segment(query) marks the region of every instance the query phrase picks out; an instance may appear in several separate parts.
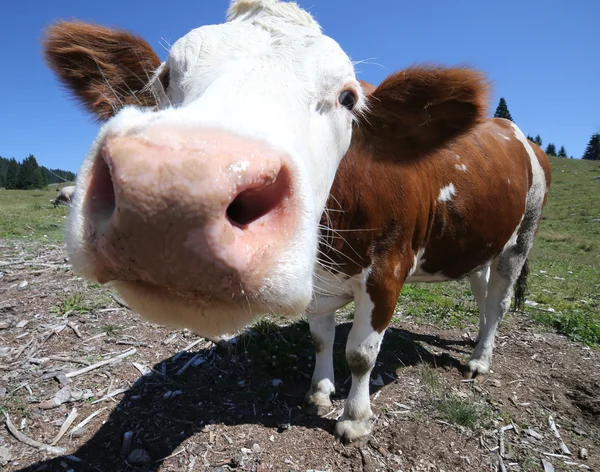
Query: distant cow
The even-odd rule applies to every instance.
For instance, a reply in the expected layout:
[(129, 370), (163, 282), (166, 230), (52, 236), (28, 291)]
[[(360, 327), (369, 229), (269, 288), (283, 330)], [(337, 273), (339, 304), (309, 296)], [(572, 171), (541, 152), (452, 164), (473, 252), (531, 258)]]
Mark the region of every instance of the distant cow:
[(317, 354), (311, 390), (307, 396), (307, 409), (320, 414), (329, 406), (334, 387), (332, 356), (335, 310), (354, 300), (356, 312), (346, 351), (353, 379), (344, 413), (336, 425), (336, 435), (345, 442), (365, 438), (370, 429), (369, 376), (404, 281), (440, 281), (469, 276), (482, 314), (480, 341), (467, 367), (470, 375), (488, 371), (496, 327), (510, 304), (512, 289), (530, 250), (550, 180), (547, 157), (510, 122), (485, 119), (488, 86), (480, 73), (467, 69), (413, 68), (393, 74), (377, 87), (357, 81), (351, 61), (335, 41), (325, 35), (311, 16), (294, 4), (268, 0), (233, 0), (225, 24), (196, 28), (174, 44), (163, 64), (145, 41), (126, 32), (77, 22), (60, 22), (48, 29), (44, 55), (60, 79), (99, 120), (106, 121), (80, 170), (66, 238), (70, 261), (79, 274), (102, 283), (111, 282), (131, 308), (159, 323), (189, 328), (208, 336), (239, 330), (258, 315), (272, 311), (293, 316), (307, 309)]
[(74, 192), (75, 192), (75, 186), (66, 186), (60, 190), (59, 195), (52, 202), (55, 208), (59, 205), (62, 204), (69, 206), (71, 204)]

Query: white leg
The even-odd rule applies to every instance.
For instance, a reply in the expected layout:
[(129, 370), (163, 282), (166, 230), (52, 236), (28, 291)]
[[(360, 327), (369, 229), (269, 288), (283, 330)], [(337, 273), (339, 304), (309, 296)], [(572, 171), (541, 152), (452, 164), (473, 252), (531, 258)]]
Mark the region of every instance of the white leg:
[(332, 407), (330, 396), (335, 393), (334, 373), (333, 362), (333, 346), (335, 334), (335, 312), (323, 315), (315, 314), (307, 314), (312, 338), (315, 349), (315, 364), (311, 386), (305, 397), (305, 411), (310, 414), (323, 415), (329, 412)]
[(367, 438), (370, 432), (370, 420), (372, 413), (370, 405), (369, 388), (370, 374), (375, 364), (384, 332), (380, 333), (372, 328), (371, 316), (374, 306), (362, 282), (355, 295), (355, 315), (353, 325), (349, 335), (346, 347), (346, 358), (352, 374), (352, 385), (345, 406), (344, 412), (336, 424), (335, 431), (336, 436), (345, 443), (348, 443)]
[(503, 316), (509, 308), (512, 295), (512, 285), (511, 280), (502, 276), (498, 270), (496, 262), (493, 266), (488, 286), (488, 290), (485, 307), (485, 323), (479, 335), (479, 340), (468, 364), (468, 369), (467, 376), (471, 376), (488, 373), (490, 367), (494, 345), (495, 335), (499, 324)]
[[(514, 285), (520, 273), (533, 241), (533, 231), (525, 231), (524, 234), (515, 239), (513, 245), (506, 248), (502, 254), (495, 259), (491, 266), (486, 298), (485, 303), (485, 324), (479, 335), (479, 340), (464, 373), (466, 377), (473, 377), (479, 374), (484, 374), (489, 372), (497, 329), (503, 317), (510, 307), (511, 301), (514, 291)], [(524, 228), (529, 229), (530, 223)]]
[(487, 294), (489, 277), (490, 275), (490, 268), (489, 266), (471, 275), (470, 278), (471, 289), (479, 309), (480, 316), (479, 331), (477, 338), (477, 342), (480, 340), (486, 324), (485, 311), (485, 306)]

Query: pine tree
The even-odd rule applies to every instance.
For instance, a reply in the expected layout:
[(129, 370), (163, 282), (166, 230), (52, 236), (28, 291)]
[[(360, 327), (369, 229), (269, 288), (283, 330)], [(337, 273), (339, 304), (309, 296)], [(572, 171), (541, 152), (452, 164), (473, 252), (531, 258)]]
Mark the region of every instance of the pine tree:
[(556, 148), (554, 144), (553, 143), (549, 143), (546, 149), (546, 154), (552, 156), (556, 156)]
[(498, 106), (494, 115), (495, 118), (504, 118), (513, 121), (512, 117), (508, 109), (506, 101), (504, 98), (500, 98)]
[(42, 179), (40, 169), (34, 155), (30, 155), (24, 159), (19, 170), (17, 182), (17, 188), (22, 189), (27, 189), (42, 188)]
[(44, 167), (40, 167), (39, 169), (40, 175), (40, 188), (46, 188), (48, 185), (48, 181), (46, 169)]
[(564, 146), (561, 146), (561, 147), (558, 153), (558, 157), (561, 157), (566, 158), (567, 156), (567, 154)]
[(17, 189), (17, 183), (19, 171), (19, 166), (16, 159), (12, 158), (9, 162), (7, 170), (6, 179), (5, 186), (6, 184), (6, 189)]
[(533, 137), (532, 136), (528, 134), (526, 137), (529, 141), (535, 142)]
[(583, 156), (582, 159), (591, 160), (600, 160), (600, 133), (594, 133), (590, 139)]
[(534, 142), (539, 146), (541, 147), (542, 145), (542, 140), (539, 134), (538, 133), (534, 139)]

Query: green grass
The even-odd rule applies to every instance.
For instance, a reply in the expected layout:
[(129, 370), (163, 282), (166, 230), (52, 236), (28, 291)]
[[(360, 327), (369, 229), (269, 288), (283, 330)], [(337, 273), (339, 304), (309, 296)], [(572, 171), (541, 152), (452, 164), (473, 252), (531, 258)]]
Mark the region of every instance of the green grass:
[(438, 372), (431, 366), (427, 364), (421, 364), (421, 378), (425, 385), (428, 391), (433, 392), (439, 392), (442, 386), (440, 377)]
[(7, 190), (0, 187), (0, 238), (17, 239), (46, 240), (54, 242), (62, 241), (67, 212), (67, 206), (61, 205), (55, 209), (50, 201), (58, 195), (56, 189), (60, 186), (50, 185), (46, 189), (26, 190)]
[(600, 181), (593, 178), (600, 175), (600, 162), (552, 158), (553, 181), (548, 200), (531, 257), (528, 298), (541, 304), (541, 308), (554, 308), (555, 313), (529, 308), (528, 312), (537, 320), (554, 328), (572, 339), (594, 345), (600, 344)]
[(434, 411), (435, 415), (440, 417), (445, 421), (451, 424), (473, 430), (483, 427), (490, 420), (491, 416), (489, 409), (482, 404), (476, 403), (474, 399), (467, 399), (459, 396), (451, 391), (440, 376), (439, 372), (428, 364), (421, 364), (421, 379), (425, 386), (430, 407)]
[(100, 327), (101, 332), (105, 333), (109, 336), (113, 336), (117, 334), (121, 331), (122, 327), (118, 325), (114, 324), (105, 324)]
[(70, 316), (88, 313), (96, 309), (107, 305), (110, 302), (104, 294), (98, 295), (87, 291), (85, 292), (78, 292), (71, 294), (64, 294), (61, 301), (57, 305), (50, 308), (50, 312), (58, 316)]

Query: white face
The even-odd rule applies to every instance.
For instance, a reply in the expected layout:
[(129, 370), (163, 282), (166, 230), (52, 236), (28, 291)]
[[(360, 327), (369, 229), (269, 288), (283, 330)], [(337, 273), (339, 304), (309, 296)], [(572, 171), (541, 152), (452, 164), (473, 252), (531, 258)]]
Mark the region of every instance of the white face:
[(337, 43), (323, 34), (312, 18), (293, 4), (265, 0), (231, 5), (228, 23), (195, 29), (173, 44), (168, 59), (156, 72), (150, 84), (160, 99), (157, 111), (126, 107), (104, 125), (80, 172), (67, 235), (69, 253), (75, 269), (86, 277), (114, 284), (129, 304), (147, 318), (169, 325), (184, 326), (206, 335), (239, 330), (255, 316), (267, 312), (299, 314), (310, 301), (319, 222), (338, 164), (350, 145), (353, 117), (365, 102), (350, 60)]
[[(168, 86), (158, 88), (161, 98), (160, 109), (164, 111), (148, 119), (172, 123), (199, 126), (211, 126), (269, 143), (287, 152), (309, 180), (306, 197), (311, 199), (315, 219), (320, 217), (336, 169), (350, 142), (353, 113), (339, 103), (340, 95), (347, 90), (356, 98), (355, 113), (364, 100), (351, 61), (335, 41), (321, 33), (316, 22), (305, 14), (304, 24), (288, 23), (286, 19), (273, 17), (267, 12), (257, 12), (255, 17), (236, 19), (222, 25), (206, 26), (193, 30), (173, 45), (167, 60), (157, 72), (158, 79), (163, 82), (168, 72)], [(286, 3), (277, 5), (284, 15), (299, 8)]]

